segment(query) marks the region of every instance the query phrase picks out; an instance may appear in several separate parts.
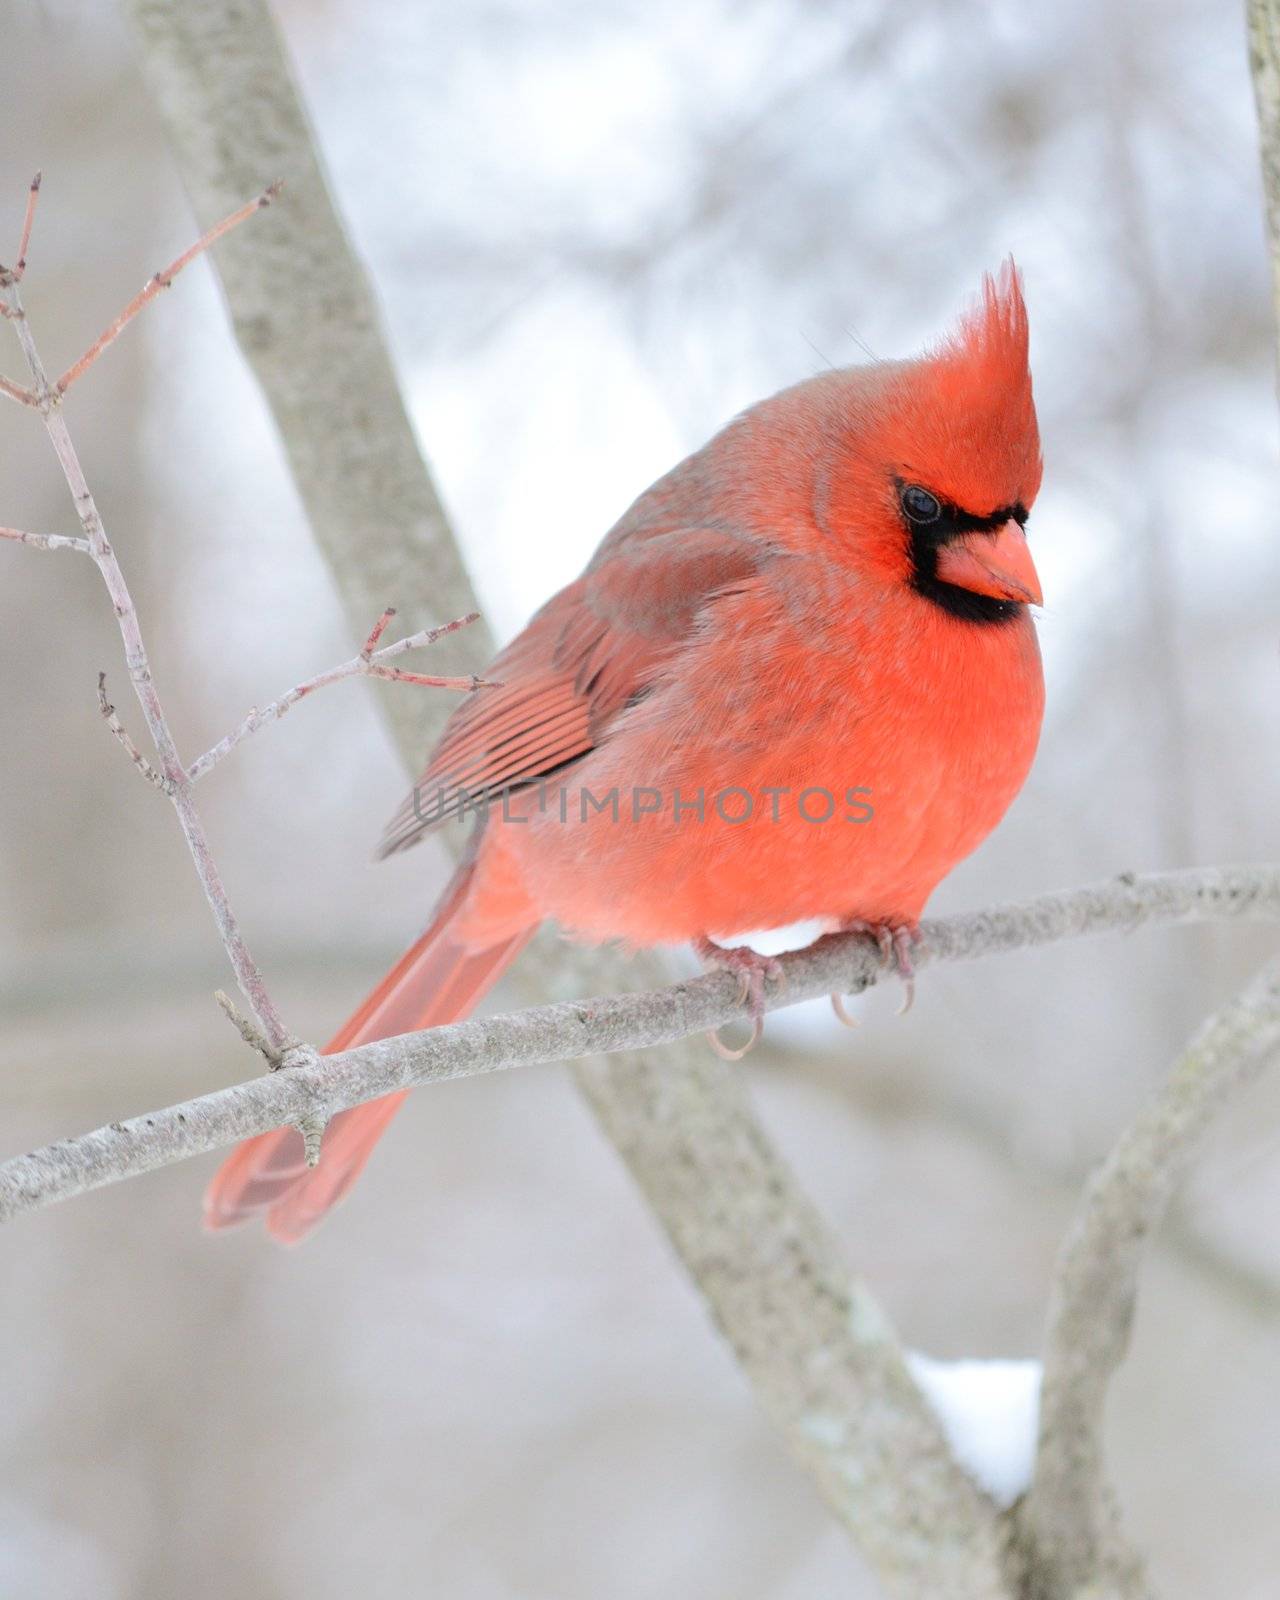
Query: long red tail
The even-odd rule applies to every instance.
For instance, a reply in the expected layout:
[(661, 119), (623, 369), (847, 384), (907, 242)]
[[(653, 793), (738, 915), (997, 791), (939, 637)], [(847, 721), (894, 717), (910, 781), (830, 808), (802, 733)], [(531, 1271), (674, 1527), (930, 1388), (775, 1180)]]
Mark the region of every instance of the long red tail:
[[(205, 1226), (215, 1230), (239, 1224), (265, 1211), (267, 1229), (279, 1242), (298, 1243), (346, 1193), (354, 1182), (407, 1093), (399, 1092), (334, 1115), (325, 1132), (319, 1166), (309, 1170), (305, 1164), (301, 1135), (290, 1126), (255, 1137), (239, 1145), (214, 1176), (205, 1197)], [(450, 928), (467, 895), (474, 869), (470, 862), (456, 873), (427, 931), (397, 963), (327, 1045), (325, 1053), (464, 1018), (484, 996), (532, 935), (532, 927), (486, 949), (473, 950), (450, 936)]]

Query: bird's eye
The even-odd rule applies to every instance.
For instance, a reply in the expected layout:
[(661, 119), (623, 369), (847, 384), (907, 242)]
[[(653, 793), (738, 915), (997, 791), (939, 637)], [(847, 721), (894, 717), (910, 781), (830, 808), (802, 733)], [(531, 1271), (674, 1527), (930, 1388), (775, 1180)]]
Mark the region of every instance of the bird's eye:
[(904, 511), (910, 520), (918, 524), (928, 524), (937, 521), (941, 515), (941, 505), (937, 497), (927, 490), (917, 485), (908, 485), (901, 490), (901, 503)]

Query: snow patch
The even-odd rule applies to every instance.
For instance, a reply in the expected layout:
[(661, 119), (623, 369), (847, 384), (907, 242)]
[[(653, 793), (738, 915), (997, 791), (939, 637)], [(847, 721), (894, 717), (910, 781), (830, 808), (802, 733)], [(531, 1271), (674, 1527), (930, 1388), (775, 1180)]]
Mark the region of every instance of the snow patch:
[(1008, 1508), (1030, 1485), (1038, 1425), (1041, 1367), (1039, 1360), (938, 1360), (917, 1352), (907, 1352), (907, 1365), (937, 1416), (950, 1447), (961, 1466), (1002, 1509)]

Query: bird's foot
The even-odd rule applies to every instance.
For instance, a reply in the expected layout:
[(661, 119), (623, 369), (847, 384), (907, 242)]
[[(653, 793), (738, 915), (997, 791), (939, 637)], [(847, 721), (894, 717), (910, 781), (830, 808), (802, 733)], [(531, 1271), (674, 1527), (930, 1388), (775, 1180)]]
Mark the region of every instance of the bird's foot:
[(785, 981), (785, 970), (778, 959), (760, 953), (746, 946), (724, 947), (704, 936), (694, 940), (695, 954), (709, 967), (737, 973), (741, 984), (741, 1001), (747, 1004), (752, 1027), (751, 1035), (743, 1046), (736, 1048), (724, 1044), (715, 1029), (707, 1033), (707, 1037), (716, 1053), (724, 1059), (734, 1061), (742, 1059), (760, 1039), (763, 1030), (765, 982), (770, 978)]
[[(920, 937), (919, 924), (912, 922), (893, 923), (875, 922), (851, 917), (840, 924), (839, 931), (861, 933), (875, 940), (885, 966), (896, 973), (903, 985), (904, 997), (898, 1015), (904, 1014), (911, 1009), (915, 994), (915, 974), (912, 956)], [(857, 1026), (856, 1021), (845, 1011), (842, 995), (832, 994), (832, 1005), (839, 1020), (849, 1026)]]

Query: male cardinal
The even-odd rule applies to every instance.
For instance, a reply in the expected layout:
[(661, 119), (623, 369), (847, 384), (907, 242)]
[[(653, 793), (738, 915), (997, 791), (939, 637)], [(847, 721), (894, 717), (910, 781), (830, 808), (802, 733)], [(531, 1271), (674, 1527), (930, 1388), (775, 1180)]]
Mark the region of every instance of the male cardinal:
[[(998, 823), (1028, 774), (1042, 721), (1043, 681), (1031, 606), (1042, 597), (1023, 529), (1042, 474), (1027, 354), (1028, 326), (1017, 271), (1009, 262), (946, 341), (920, 358), (826, 372), (755, 405), (641, 495), (607, 535), (582, 576), (549, 600), (491, 666), (493, 680), (456, 709), (415, 790), (385, 833), (383, 855), (412, 846), (430, 826), (490, 801), (432, 923), (329, 1044), (329, 1051), (465, 1017), (547, 917), (578, 938), (646, 947), (690, 941), (704, 959), (738, 969), (758, 1027), (765, 958), (722, 942), (737, 933), (809, 920), (872, 931), (906, 972), (911, 935), (935, 886)], [(347, 1192), (404, 1096), (401, 1092), (334, 1116), (313, 1170), (292, 1128), (244, 1142), (218, 1171), (206, 1198), (206, 1225), (219, 1229), (263, 1212), (276, 1239), (297, 1242)]]

